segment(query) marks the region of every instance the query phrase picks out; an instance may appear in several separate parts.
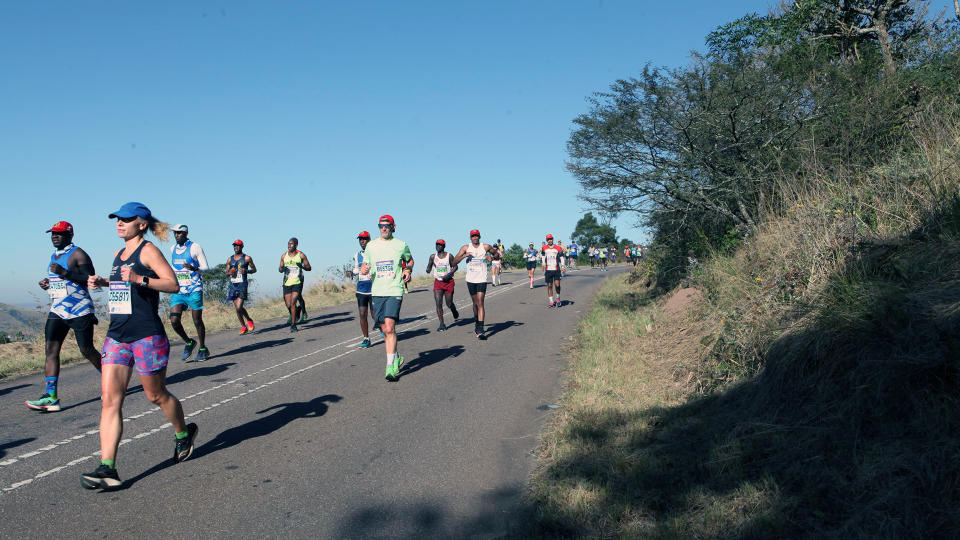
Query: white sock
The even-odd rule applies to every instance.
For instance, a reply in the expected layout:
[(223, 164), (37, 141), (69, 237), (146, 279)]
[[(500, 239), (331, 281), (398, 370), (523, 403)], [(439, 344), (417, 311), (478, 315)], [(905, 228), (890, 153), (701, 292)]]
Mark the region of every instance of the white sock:
[(553, 296), (548, 296), (548, 303), (552, 304), (553, 302)]
[(386, 364), (388, 366), (392, 366), (394, 360), (396, 356), (396, 353), (388, 353), (386, 356), (387, 359)]

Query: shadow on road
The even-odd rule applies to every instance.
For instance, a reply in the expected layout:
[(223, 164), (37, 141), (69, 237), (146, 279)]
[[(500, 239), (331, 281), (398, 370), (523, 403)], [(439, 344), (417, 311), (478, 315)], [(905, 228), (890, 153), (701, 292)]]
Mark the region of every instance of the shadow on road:
[(511, 327), (523, 325), (524, 323), (511, 320), (492, 324), (486, 327), (484, 332), (487, 338), (488, 338)]
[(465, 348), (460, 345), (456, 345), (450, 347), (430, 350), (421, 352), (418, 357), (406, 363), (400, 371), (400, 377), (405, 376), (437, 363), (446, 359), (458, 356), (464, 352)]
[(398, 335), (398, 340), (406, 340), (428, 334), (430, 331), (424, 328), (419, 329), (399, 332)]
[(15, 390), (28, 387), (32, 385), (29, 384), (22, 384), (20, 385), (12, 386), (4, 389), (0, 389), (0, 396), (2, 396)]
[(426, 319), (426, 315), (420, 315), (420, 316), (408, 318), (403, 318), (396, 324), (407, 324), (416, 321)]
[(268, 340), (243, 346), (232, 350), (212, 356), (211, 358), (221, 358), (237, 354), (245, 353), (262, 349), (280, 346), (287, 344), (294, 340), (291, 338), (282, 338), (284, 339)]
[[(339, 316), (349, 315), (353, 312), (347, 311), (339, 312), (326, 314), (308, 318), (308, 322), (312, 322)], [(289, 324), (285, 321), (269, 327), (259, 328), (256, 332), (268, 332), (273, 330), (289, 328)]]
[(334, 319), (326, 319), (317, 321), (316, 319), (308, 320), (308, 323), (302, 323), (298, 325), (300, 329), (311, 329), (329, 325), (337, 324), (343, 322), (355, 320), (355, 316), (350, 316)]
[(529, 519), (533, 512), (532, 507), (524, 501), (522, 489), (516, 486), (502, 486), (481, 495), (473, 515), (464, 516), (451, 511), (444, 500), (422, 500), (414, 502), (383, 502), (357, 501), (357, 509), (342, 519), (333, 536), (340, 538), (392, 538), (411, 539), (434, 538), (473, 538), (500, 537), (517, 526), (518, 522)]
[(0, 457), (4, 457), (8, 449), (12, 449), (35, 440), (35, 438), (27, 438), (15, 440), (3, 443), (0, 443)]
[(195, 450), (194, 457), (199, 458), (207, 454), (234, 446), (247, 440), (270, 434), (297, 419), (323, 416), (328, 410), (328, 403), (334, 403), (342, 400), (341, 395), (327, 394), (306, 402), (296, 402), (277, 404), (255, 413), (260, 414), (270, 411), (274, 412), (241, 425), (233, 427), (221, 432), (213, 439), (204, 444)]
[(204, 377), (217, 375), (227, 370), (232, 366), (236, 365), (234, 362), (212, 365), (207, 365), (174, 373), (166, 378), (166, 386), (173, 384), (186, 381), (196, 377)]

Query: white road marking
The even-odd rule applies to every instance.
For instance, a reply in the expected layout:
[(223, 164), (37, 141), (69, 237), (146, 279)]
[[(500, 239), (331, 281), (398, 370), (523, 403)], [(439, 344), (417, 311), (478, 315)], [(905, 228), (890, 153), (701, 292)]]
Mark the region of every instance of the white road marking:
[[(185, 415), (185, 418), (190, 418), (217, 407), (306, 371), (361, 350), (354, 346), (344, 352), (281, 376), (275, 379)], [(181, 399), (181, 402), (193, 398), (253, 376), (290, 363), (354, 341), (357, 338), (352, 338), (284, 361), (190, 395)], [(7, 493), (31, 483), (36, 479), (40, 479), (101, 455), (98, 451), (92, 454), (84, 456), (35, 475), (34, 477), (10, 484), (10, 486), (2, 488), (2, 492)], [(60, 442), (21, 455), (16, 458), (0, 462), (0, 466), (6, 466), (53, 449), (65, 444), (100, 432), (98, 430), (88, 430), (87, 432), (70, 437)], [(137, 435), (120, 441), (120, 447), (136, 439), (141, 439), (172, 426), (168, 421), (162, 425)], [(425, 317), (422, 321), (397, 326), (397, 331), (413, 329), (437, 318), (430, 318), (431, 310), (417, 315), (413, 318)], [(485, 295), (485, 299), (498, 296), (527, 282), (521, 280), (514, 284)], [(159, 410), (155, 408), (124, 419), (125, 422), (143, 417)], [(471, 301), (457, 307), (461, 310), (473, 305)]]

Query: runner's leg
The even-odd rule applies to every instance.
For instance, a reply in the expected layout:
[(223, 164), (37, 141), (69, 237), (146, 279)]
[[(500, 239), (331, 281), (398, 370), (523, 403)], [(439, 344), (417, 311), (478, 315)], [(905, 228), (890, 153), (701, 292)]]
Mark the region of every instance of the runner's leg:
[(103, 366), (101, 374), (101, 409), (100, 428), (101, 460), (115, 460), (123, 429), (122, 410), (126, 390), (133, 370), (132, 366), (120, 364), (108, 364)]
[(205, 348), (205, 325), (202, 318), (202, 314), (203, 310), (201, 309), (199, 310), (191, 310), (193, 322), (198, 334), (199, 345), (201, 349)]
[(444, 327), (443, 307), (443, 303), (444, 291), (440, 290), (433, 290), (434, 296), (436, 311), (440, 325)]
[(186, 342), (191, 341), (182, 324), (182, 313), (185, 307), (182, 303), (175, 306), (171, 306), (170, 311), (170, 319), (171, 325), (176, 334)]
[(139, 376), (145, 395), (149, 401), (158, 406), (163, 412), (174, 428), (175, 432), (183, 432), (187, 430), (181, 403), (176, 397), (169, 393), (165, 385), (166, 372), (166, 368), (161, 370), (147, 375), (141, 374)]

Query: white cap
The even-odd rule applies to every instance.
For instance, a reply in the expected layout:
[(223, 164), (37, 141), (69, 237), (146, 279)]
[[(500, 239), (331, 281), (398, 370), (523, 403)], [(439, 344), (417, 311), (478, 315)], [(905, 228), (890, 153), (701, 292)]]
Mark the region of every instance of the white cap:
[(188, 226), (184, 224), (175, 224), (171, 229), (171, 231), (176, 232), (188, 232)]

